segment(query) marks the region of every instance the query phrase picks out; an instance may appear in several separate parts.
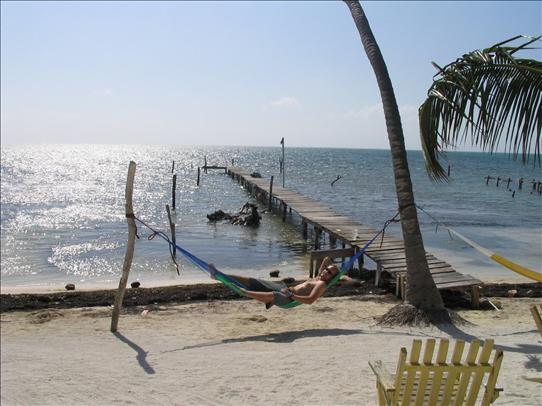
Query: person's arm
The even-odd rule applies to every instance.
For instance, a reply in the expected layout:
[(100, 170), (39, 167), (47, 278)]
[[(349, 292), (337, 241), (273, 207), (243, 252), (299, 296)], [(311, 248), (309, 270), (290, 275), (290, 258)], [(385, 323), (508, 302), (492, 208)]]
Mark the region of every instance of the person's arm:
[(323, 260), (321, 264), (320, 265), (318, 273), (319, 274), (328, 266), (333, 264), (333, 260), (328, 256), (326, 256)]
[(313, 288), (309, 295), (303, 296), (297, 294), (292, 292), (291, 299), (292, 299), (304, 304), (311, 304), (324, 294), (326, 287), (325, 283), (320, 283), (322, 284), (319, 284)]

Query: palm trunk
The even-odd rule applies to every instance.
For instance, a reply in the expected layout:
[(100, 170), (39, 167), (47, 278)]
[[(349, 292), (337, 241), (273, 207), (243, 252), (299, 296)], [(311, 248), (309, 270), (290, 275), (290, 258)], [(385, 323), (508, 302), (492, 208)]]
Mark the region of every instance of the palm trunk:
[(405, 302), (419, 309), (431, 311), (444, 309), (443, 301), (430, 274), (422, 238), (419, 226), (408, 165), (401, 120), (391, 81), (383, 58), (362, 8), (358, 1), (345, 0), (352, 14), (355, 23), (360, 35), (363, 46), (375, 73), (381, 96), (392, 157), (393, 167), (405, 249), (407, 268), (407, 279)]

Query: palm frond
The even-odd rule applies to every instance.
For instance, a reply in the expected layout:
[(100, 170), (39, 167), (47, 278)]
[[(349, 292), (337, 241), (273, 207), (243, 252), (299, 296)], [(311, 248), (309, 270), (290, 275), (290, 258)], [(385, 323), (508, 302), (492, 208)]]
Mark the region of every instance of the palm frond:
[[(528, 45), (540, 40), (541, 36), (534, 38), (518, 36), (502, 42), (486, 49), (469, 53), (442, 68), (433, 62), (438, 71), (425, 101), (419, 108), (419, 122), (422, 147), (428, 173), (434, 180), (448, 180), (445, 171), (439, 160), (446, 148), (464, 143), (470, 138), (472, 144), (480, 147), (485, 151), (492, 153), (499, 149), (502, 141), (505, 149), (515, 160), (520, 156), (525, 164), (534, 156), (534, 161), (540, 165), (542, 119), (542, 62), (536, 60), (516, 58), (512, 55), (529, 48)], [(528, 38), (523, 44), (514, 47), (506, 45), (520, 38)]]

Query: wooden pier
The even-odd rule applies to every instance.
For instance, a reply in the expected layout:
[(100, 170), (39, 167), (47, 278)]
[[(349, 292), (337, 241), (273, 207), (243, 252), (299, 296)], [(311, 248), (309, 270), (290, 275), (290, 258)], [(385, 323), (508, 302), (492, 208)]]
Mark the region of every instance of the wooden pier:
[[(248, 192), (255, 196), (262, 202), (269, 202), (273, 209), (278, 209), (282, 216), (283, 221), (286, 221), (288, 214), (294, 212), (300, 217), (304, 239), (308, 237), (308, 227), (313, 230), (315, 250), (319, 249), (322, 236), (328, 234), (330, 245), (334, 249), (338, 244), (342, 245), (342, 249), (337, 249), (335, 257), (351, 256), (363, 247), (378, 231), (337, 213), (323, 204), (292, 190), (274, 185), (269, 179), (252, 177), (248, 171), (238, 167), (227, 167), (227, 174), (245, 187)], [(363, 254), (376, 264), (376, 285), (380, 284), (383, 272), (390, 274), (396, 280), (396, 294), (400, 297), (404, 297), (404, 290), (406, 274), (406, 259), (403, 242), (385, 233), (383, 240), (379, 237)], [(438, 289), (471, 288), (473, 305), (478, 307), (479, 295), (479, 285), (483, 282), (471, 276), (459, 273), (450, 265), (428, 252), (426, 254), (430, 271)], [(317, 260), (322, 256), (315, 251), (311, 258), (311, 277), (313, 266), (313, 259)], [(333, 254), (334, 250), (326, 251)], [(345, 248), (350, 246), (350, 252)]]

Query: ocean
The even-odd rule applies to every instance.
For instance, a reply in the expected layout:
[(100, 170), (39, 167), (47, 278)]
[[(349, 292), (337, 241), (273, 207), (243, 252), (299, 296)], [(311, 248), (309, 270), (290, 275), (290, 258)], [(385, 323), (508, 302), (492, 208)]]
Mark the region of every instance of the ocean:
[[(263, 213), (260, 227), (254, 228), (233, 225), (226, 222), (210, 223), (205, 216), (215, 211), (236, 212), (247, 202), (255, 202), (239, 184), (217, 169), (201, 175), (200, 187), (196, 186), (197, 170), (207, 158), (208, 165), (235, 165), (260, 173), (265, 179), (274, 176), (275, 185), (281, 185), (283, 176), (279, 174), (280, 147), (208, 147), (125, 145), (3, 145), (1, 151), (1, 287), (28, 290), (63, 288), (66, 283), (73, 283), (79, 288), (116, 287), (121, 274), (127, 239), (124, 193), (129, 160), (137, 162), (133, 207), (137, 217), (167, 233), (169, 229), (165, 205), (171, 205), (173, 160), (177, 183), (175, 221), (178, 244), (224, 271), (264, 277), (273, 269), (281, 269), (281, 276), (299, 276), (308, 274), (308, 255), (313, 243), (303, 240), (299, 220), (283, 223), (279, 214)], [(447, 156), (450, 167), (450, 183), (435, 183), (428, 178), (421, 151), (407, 151), (416, 203), (437, 219), (486, 248), (535, 271), (542, 272), (542, 197), (533, 187), (533, 180), (542, 181), (542, 168), (510, 159), (506, 154), (451, 152)], [(297, 148), (285, 149), (285, 186), (297, 190), (343, 214), (376, 229), (395, 214), (397, 205), (390, 153), (386, 150)], [(493, 262), (460, 240), (453, 238), (424, 213), (418, 212), (426, 249), (451, 264), (459, 271), (486, 280), (530, 281)], [(159, 238), (149, 239), (150, 231), (140, 227), (129, 281), (139, 280), (143, 286), (192, 282), (205, 279), (206, 275), (180, 256), (180, 277), (170, 258), (168, 244)], [(393, 225), (387, 231), (400, 238), (400, 225)], [(486, 185), (487, 175), (494, 177)]]

